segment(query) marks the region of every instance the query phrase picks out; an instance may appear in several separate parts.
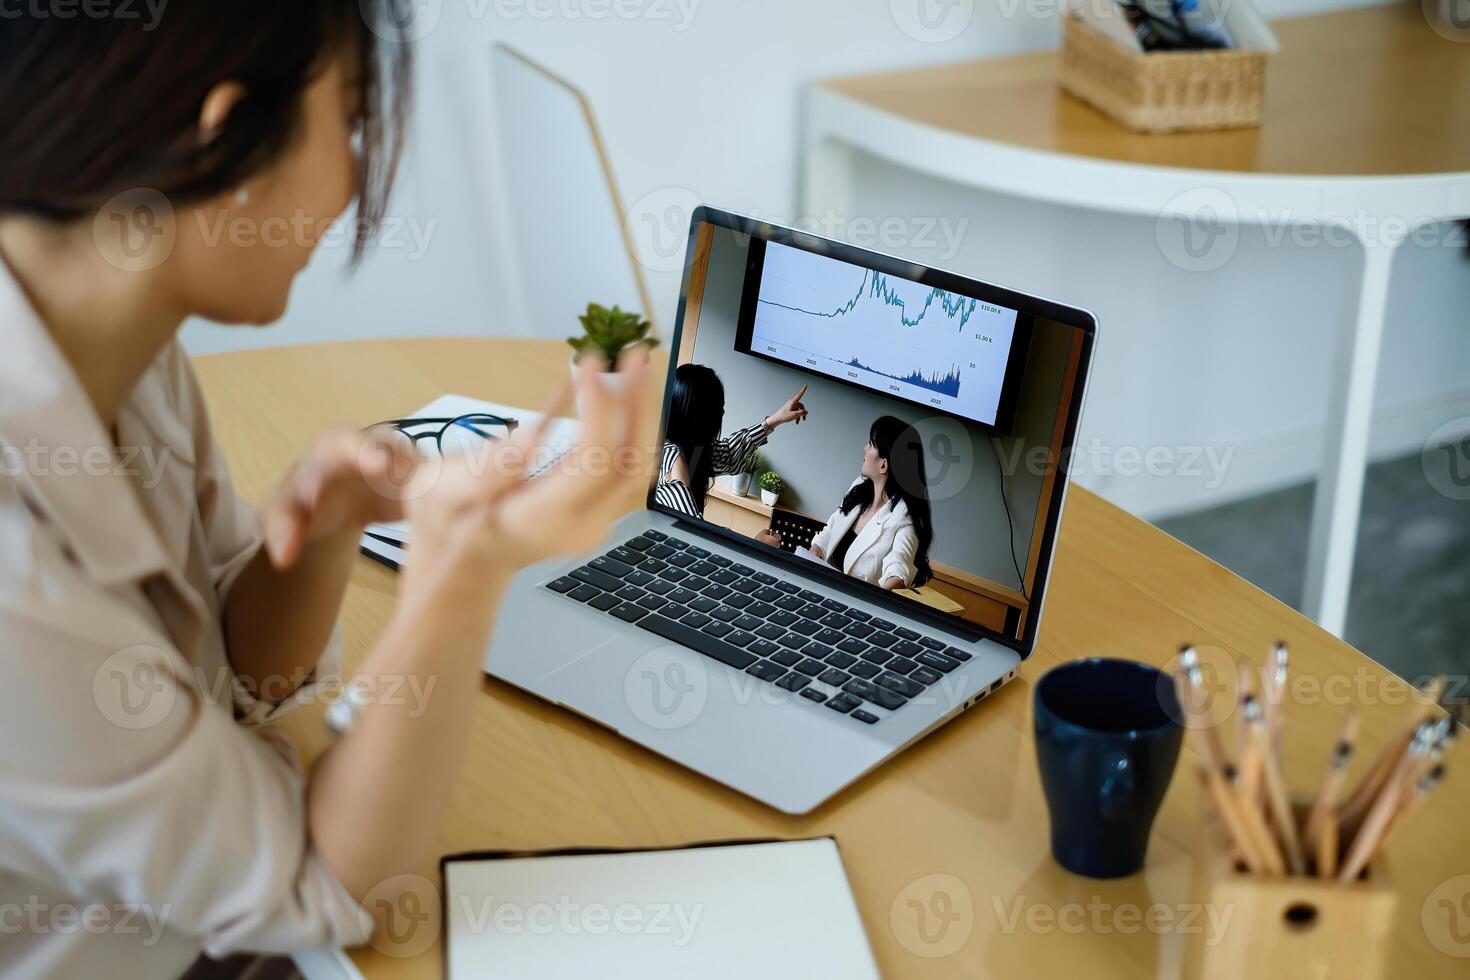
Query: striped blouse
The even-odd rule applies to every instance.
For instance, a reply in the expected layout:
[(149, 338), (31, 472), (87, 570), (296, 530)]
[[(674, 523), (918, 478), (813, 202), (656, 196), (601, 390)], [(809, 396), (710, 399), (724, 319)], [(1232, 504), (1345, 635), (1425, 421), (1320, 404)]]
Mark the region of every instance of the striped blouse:
[[(766, 443), (769, 434), (763, 421), (734, 432), (728, 437), (717, 439), (713, 445), (713, 472), (717, 475), (742, 472), (756, 450)], [(694, 517), (702, 517), (701, 509), (696, 505), (695, 496), (689, 486), (672, 475), (673, 463), (682, 455), (678, 445), (666, 441), (663, 447), (659, 478), (655, 491), (655, 502), (661, 506)]]

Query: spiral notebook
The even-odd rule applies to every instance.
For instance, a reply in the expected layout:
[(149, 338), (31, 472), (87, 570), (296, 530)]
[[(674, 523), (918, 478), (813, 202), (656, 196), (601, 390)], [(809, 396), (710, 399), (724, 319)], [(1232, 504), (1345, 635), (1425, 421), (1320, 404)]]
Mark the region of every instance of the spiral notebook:
[(710, 980), (808, 980), (813, 977), (876, 980), (879, 976), (834, 839), (706, 844), (663, 850), (466, 854), (442, 860), (446, 975), (452, 980), (561, 980), (573, 977), (625, 980), (676, 977)]

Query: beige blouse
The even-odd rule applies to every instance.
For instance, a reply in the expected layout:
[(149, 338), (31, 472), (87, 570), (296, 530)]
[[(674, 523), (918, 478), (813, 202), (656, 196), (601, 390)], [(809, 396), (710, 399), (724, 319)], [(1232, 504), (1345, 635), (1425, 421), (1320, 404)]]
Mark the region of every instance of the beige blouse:
[[(8, 271), (0, 264), (0, 976), (171, 977), (183, 973), (202, 951), (214, 957), (238, 951), (281, 952), (365, 942), (373, 923), (308, 846), (304, 808), (305, 774), (287, 741), (266, 727), (294, 703), (314, 696), (310, 683), (282, 705), (282, 692), (249, 691), (229, 668), (220, 614), (232, 581), (260, 547), (253, 510), (234, 492), (189, 361), (176, 341), (161, 353), (120, 411), (115, 448), (71, 370)], [(336, 671), (336, 642), (318, 667), (319, 682)]]

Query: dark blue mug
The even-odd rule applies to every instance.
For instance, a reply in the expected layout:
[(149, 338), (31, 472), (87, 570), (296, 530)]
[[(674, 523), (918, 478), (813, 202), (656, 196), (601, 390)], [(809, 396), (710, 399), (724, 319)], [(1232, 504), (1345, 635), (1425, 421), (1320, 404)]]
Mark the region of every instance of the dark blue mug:
[(1144, 862), (1152, 825), (1173, 773), (1182, 742), (1181, 712), (1171, 677), (1153, 667), (1126, 660), (1094, 658), (1063, 664), (1042, 677), (1035, 689), (1035, 733), (1040, 774), (1050, 814), (1052, 852), (1056, 861), (1070, 872), (1096, 878), (1115, 878), (1135, 873)]

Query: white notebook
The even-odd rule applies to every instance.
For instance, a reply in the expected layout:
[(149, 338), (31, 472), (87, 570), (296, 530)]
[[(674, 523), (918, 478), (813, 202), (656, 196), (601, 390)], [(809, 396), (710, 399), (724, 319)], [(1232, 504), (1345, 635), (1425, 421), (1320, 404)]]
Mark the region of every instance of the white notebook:
[(834, 840), (825, 838), (799, 841), (706, 845), (668, 850), (499, 856), (470, 855), (446, 858), (442, 864), (447, 974), (451, 980), (555, 980), (594, 976), (602, 980), (647, 980), (678, 977), (705, 980), (807, 980), (816, 976), (861, 980), (880, 977)]

